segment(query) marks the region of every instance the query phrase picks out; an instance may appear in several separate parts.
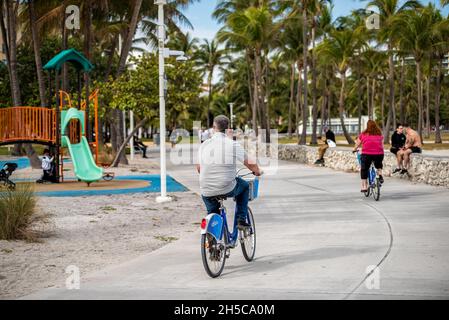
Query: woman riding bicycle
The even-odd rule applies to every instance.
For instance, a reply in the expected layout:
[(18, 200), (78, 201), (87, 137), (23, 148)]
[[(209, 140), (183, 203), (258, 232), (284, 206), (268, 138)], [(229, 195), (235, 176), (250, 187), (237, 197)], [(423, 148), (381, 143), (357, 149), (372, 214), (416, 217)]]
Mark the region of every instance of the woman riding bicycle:
[(384, 180), (382, 174), (384, 154), (383, 138), (381, 130), (373, 120), (369, 120), (367, 124), (367, 129), (363, 132), (359, 136), (356, 141), (354, 152), (356, 152), (360, 146), (362, 146), (361, 163), (361, 175), (362, 183), (361, 192), (365, 193), (368, 189), (368, 183), (367, 183), (369, 168), (373, 162), (379, 176), (379, 182), (383, 184)]

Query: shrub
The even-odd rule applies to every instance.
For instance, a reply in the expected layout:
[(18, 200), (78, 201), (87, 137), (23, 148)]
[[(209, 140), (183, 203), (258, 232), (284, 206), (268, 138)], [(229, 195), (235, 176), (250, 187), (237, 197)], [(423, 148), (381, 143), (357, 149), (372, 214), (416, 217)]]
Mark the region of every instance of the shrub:
[(7, 191), (0, 191), (0, 240), (13, 240), (18, 239), (33, 240), (35, 234), (30, 230), (30, 226), (36, 219), (35, 213), (36, 205), (36, 200), (32, 184), (17, 184), (16, 189)]

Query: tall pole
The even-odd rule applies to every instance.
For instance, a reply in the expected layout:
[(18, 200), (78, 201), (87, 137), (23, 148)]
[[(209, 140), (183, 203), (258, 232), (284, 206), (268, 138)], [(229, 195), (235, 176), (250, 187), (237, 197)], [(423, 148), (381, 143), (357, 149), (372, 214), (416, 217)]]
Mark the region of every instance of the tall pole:
[[(134, 137), (131, 137), (130, 142), (130, 156), (131, 160), (134, 160)], [(133, 132), (134, 128), (134, 117), (132, 109), (129, 113), (130, 125), (130, 132)]]
[(234, 128), (233, 123), (233, 117), (234, 119), (233, 111), (233, 107), (234, 103), (229, 103), (230, 109), (230, 115), (231, 129), (233, 129)]
[(160, 203), (163, 202), (167, 202), (171, 200), (171, 198), (167, 196), (166, 183), (166, 143), (165, 138), (166, 138), (165, 115), (165, 73), (164, 66), (165, 62), (164, 53), (165, 32), (164, 25), (164, 4), (166, 4), (166, 0), (155, 0), (155, 2), (158, 6), (158, 31), (159, 65), (159, 86), (160, 118), (160, 169), (161, 175), (160, 179), (161, 189), (161, 195), (155, 200)]

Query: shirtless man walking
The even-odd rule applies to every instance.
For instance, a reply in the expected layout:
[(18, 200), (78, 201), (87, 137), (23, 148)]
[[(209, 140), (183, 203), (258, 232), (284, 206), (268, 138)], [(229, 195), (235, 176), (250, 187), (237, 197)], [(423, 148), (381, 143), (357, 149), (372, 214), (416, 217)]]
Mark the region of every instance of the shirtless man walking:
[(401, 174), (405, 174), (409, 172), (408, 171), (410, 160), (410, 154), (415, 153), (422, 153), (422, 142), (420, 137), (418, 133), (407, 125), (403, 125), (405, 136), (406, 134), (406, 142), (403, 148), (400, 149), (397, 154), (398, 162), (401, 170)]

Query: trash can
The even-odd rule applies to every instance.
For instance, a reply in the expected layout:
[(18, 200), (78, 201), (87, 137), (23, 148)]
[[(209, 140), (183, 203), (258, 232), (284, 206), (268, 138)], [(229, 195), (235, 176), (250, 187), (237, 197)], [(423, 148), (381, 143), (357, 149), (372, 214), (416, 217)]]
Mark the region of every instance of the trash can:
[(153, 137), (154, 142), (158, 147), (160, 144), (160, 134), (154, 134)]

